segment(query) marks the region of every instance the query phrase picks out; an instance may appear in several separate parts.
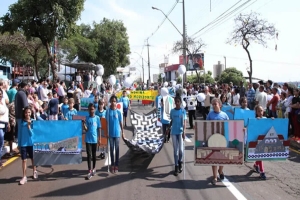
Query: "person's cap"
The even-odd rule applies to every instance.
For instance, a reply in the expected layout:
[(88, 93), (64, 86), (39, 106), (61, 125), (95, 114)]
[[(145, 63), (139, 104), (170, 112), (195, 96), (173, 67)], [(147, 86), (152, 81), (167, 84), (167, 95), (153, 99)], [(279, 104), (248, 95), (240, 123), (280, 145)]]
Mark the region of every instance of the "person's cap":
[(17, 85), (22, 82), (18, 79), (14, 79), (13, 81), (13, 85)]

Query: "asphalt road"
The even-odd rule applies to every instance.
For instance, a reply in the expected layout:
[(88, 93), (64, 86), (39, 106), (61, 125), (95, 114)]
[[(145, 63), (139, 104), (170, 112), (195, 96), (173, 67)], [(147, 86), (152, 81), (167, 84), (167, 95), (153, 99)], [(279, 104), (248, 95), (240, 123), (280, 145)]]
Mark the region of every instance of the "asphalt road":
[[(246, 163), (242, 166), (226, 166), (224, 170), (225, 175), (228, 181), (223, 183), (219, 182), (215, 187), (210, 184), (212, 176), (211, 166), (204, 167), (194, 166), (193, 161), (193, 151), (194, 137), (192, 130), (188, 130), (187, 135), (189, 139), (185, 142), (186, 168), (186, 176), (184, 181), (183, 173), (176, 177), (172, 175), (173, 167), (173, 151), (171, 142), (164, 145), (160, 153), (154, 156), (150, 156), (145, 154), (132, 154), (122, 140), (120, 143), (120, 159), (119, 174), (114, 174), (108, 173), (105, 164), (106, 159), (103, 160), (97, 159), (97, 175), (89, 180), (84, 180), (87, 173), (86, 152), (83, 153), (83, 162), (78, 165), (46, 166), (38, 167), (39, 180), (31, 180), (32, 173), (31, 169), (27, 170), (28, 178), (28, 183), (22, 186), (18, 185), (21, 175), (21, 160), (18, 159), (9, 165), (0, 170), (0, 184), (1, 200), (32, 199), (104, 199), (115, 200), (122, 199), (143, 200), (160, 199), (187, 200), (191, 199), (204, 200), (229, 200), (233, 199), (274, 200), (280, 199), (291, 200), (300, 198), (300, 183), (299, 179), (300, 175), (300, 156), (297, 152), (291, 151), (291, 156), (287, 161), (281, 162), (264, 162), (267, 180), (263, 181), (258, 178), (258, 174), (253, 173), (251, 167), (254, 163)], [(147, 113), (153, 107), (140, 105), (131, 107), (136, 111)], [(125, 132), (126, 137), (129, 138), (133, 135), (130, 125)]]

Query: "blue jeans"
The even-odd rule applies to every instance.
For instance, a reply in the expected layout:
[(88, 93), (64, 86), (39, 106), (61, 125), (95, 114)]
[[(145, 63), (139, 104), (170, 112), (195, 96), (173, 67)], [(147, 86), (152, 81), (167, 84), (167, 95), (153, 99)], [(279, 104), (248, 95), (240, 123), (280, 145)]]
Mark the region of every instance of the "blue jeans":
[(2, 128), (0, 128), (0, 159), (1, 161), (3, 147), (4, 145), (4, 133)]
[[(111, 160), (111, 166), (118, 166), (119, 160), (119, 147), (120, 137), (109, 137), (110, 152)], [(114, 149), (115, 151), (115, 158), (114, 155)]]
[(174, 152), (174, 156), (175, 166), (178, 166), (178, 163), (181, 162), (182, 162), (183, 148), (183, 143), (182, 134), (177, 134), (179, 135), (171, 135), (172, 139), (173, 146)]

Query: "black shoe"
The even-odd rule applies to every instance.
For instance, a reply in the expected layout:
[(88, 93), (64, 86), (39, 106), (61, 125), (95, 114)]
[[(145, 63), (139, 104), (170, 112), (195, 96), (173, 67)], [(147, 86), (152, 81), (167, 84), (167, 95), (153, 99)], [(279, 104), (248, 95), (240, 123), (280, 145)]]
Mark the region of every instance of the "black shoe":
[(173, 174), (174, 176), (178, 176), (178, 166), (175, 166), (175, 169)]
[(182, 168), (182, 162), (178, 162), (178, 169), (179, 173), (181, 173), (183, 169)]
[(220, 180), (224, 180), (225, 176), (224, 177), (224, 172), (220, 173), (220, 171), (218, 171), (219, 173)]

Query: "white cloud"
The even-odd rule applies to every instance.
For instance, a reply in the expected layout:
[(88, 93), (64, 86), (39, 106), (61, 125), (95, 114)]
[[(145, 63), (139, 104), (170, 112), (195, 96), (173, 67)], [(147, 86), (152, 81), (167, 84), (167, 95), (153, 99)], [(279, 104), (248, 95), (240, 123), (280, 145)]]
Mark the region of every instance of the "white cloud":
[(140, 16), (135, 12), (128, 9), (123, 8), (120, 6), (119, 5), (115, 0), (109, 0), (109, 4), (113, 10), (124, 16), (125, 16), (131, 19), (132, 20), (138, 20)]

